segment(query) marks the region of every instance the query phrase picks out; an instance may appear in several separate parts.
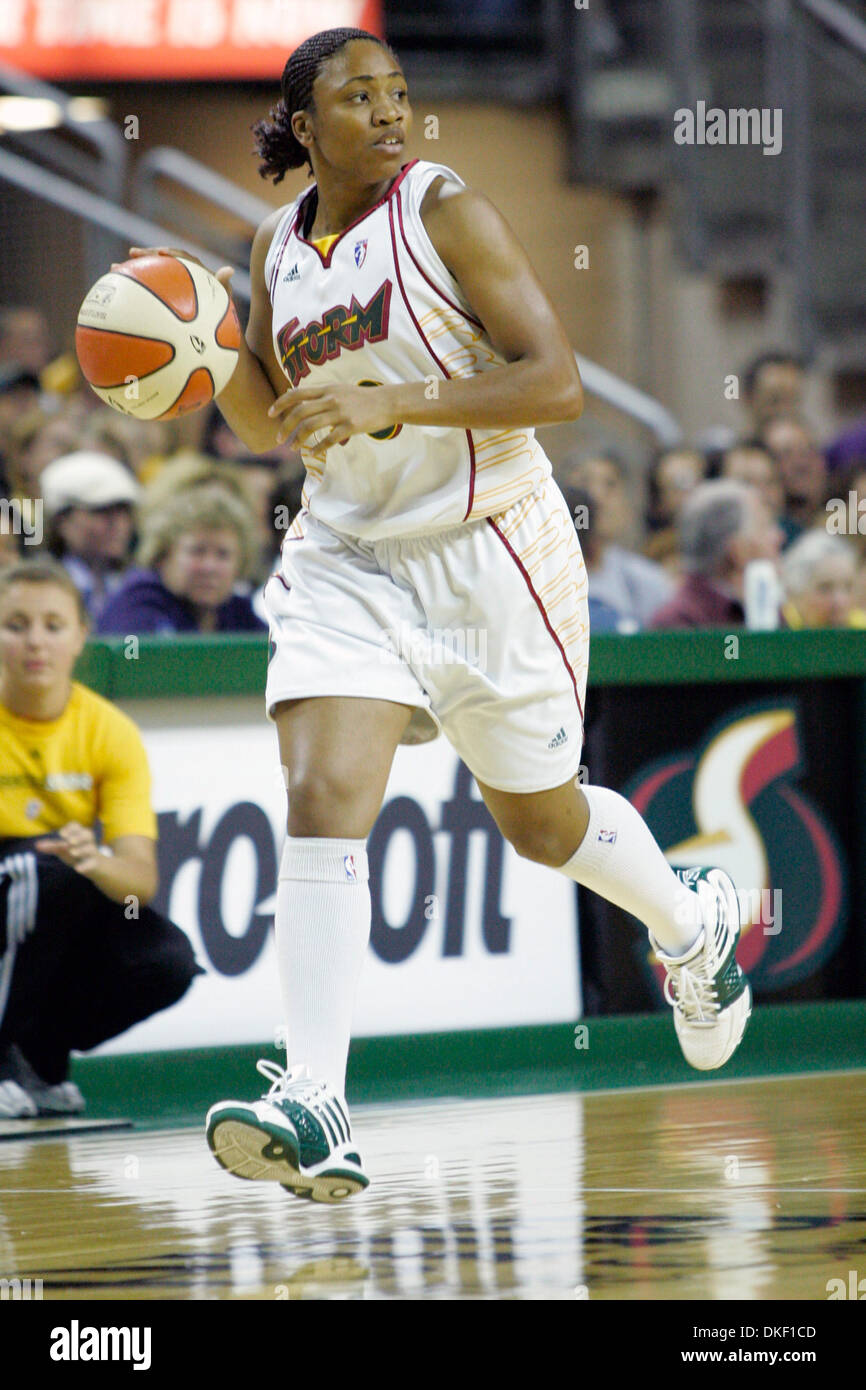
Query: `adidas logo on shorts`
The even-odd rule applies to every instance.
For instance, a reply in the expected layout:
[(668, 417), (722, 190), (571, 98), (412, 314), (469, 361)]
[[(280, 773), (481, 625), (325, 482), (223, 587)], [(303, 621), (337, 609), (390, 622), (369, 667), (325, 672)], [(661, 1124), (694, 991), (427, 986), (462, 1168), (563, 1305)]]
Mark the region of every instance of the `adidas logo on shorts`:
[(555, 736), (551, 739), (547, 745), (549, 749), (555, 749), (564, 745), (568, 740), (568, 734), (562, 726)]

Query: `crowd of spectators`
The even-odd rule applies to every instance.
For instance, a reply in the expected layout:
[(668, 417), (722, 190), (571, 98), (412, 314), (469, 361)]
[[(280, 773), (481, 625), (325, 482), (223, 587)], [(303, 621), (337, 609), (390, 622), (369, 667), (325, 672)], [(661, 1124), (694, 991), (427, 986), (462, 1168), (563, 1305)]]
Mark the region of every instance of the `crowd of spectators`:
[(0, 310), (0, 566), (47, 553), (61, 563), (81, 593), (93, 633), (121, 635), (265, 631), (266, 623), (261, 596), (262, 586), (276, 565), (284, 525), (300, 508), (304, 472), (299, 453), (285, 446), (267, 455), (248, 456), (215, 407), (181, 421), (142, 422), (118, 413), (102, 403), (81, 378), (73, 354), (55, 354), (46, 318), (34, 309), (19, 307)]
[(596, 631), (744, 626), (746, 619), (747, 572), (754, 561), (769, 562), (777, 584), (777, 623), (788, 628), (866, 627), (866, 423), (822, 444), (804, 412), (807, 367), (792, 352), (766, 352), (749, 364), (743, 375), (744, 428), (722, 447), (700, 448), (685, 444), (659, 450), (645, 470), (615, 449), (598, 450), (565, 460), (555, 470), (580, 533), (588, 575), (591, 625)]
[[(260, 589), (276, 564), (283, 526), (299, 509), (304, 472), (299, 454), (287, 447), (251, 458), (214, 407), (185, 422), (140, 422), (112, 411), (82, 381), (72, 354), (55, 354), (46, 317), (34, 309), (0, 309), (0, 566), (43, 551), (60, 561), (82, 594), (93, 632), (107, 634), (256, 631), (266, 627)], [(554, 472), (572, 511), (587, 566), (593, 630), (627, 633), (648, 629), (744, 624), (746, 572), (752, 560), (769, 560), (778, 578), (778, 624), (792, 628), (866, 626), (866, 424), (820, 443), (804, 412), (805, 367), (794, 354), (770, 351), (749, 364), (743, 376), (744, 429), (723, 448), (699, 448), (688, 442), (660, 450), (648, 463), (611, 446), (557, 460)]]

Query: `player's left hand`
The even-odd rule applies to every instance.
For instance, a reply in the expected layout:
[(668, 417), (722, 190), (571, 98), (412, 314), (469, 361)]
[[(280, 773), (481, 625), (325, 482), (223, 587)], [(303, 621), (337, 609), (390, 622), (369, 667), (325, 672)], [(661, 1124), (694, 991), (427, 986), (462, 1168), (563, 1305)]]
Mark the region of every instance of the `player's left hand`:
[(66, 864), (86, 877), (100, 865), (100, 850), (92, 830), (75, 822), (69, 822), (59, 830), (56, 837), (37, 839), (35, 846), (36, 850), (54, 854)]
[[(363, 387), (349, 384), (313, 386), (290, 389), (275, 400), (268, 413), (273, 418), (282, 419), (276, 443), (287, 442), (296, 446), (309, 443), (317, 452), (326, 450), (336, 444), (344, 444), (352, 435), (382, 431), (393, 424), (393, 407), (388, 404), (388, 388), (384, 386)], [(311, 437), (323, 429), (329, 429), (327, 435), (316, 444)]]

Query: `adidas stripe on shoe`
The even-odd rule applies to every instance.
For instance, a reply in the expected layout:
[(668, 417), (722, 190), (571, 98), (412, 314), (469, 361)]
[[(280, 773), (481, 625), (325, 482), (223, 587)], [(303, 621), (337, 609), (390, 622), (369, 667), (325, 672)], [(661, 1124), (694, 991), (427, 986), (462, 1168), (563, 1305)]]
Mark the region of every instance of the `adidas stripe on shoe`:
[(207, 1141), (218, 1163), (239, 1178), (278, 1182), (296, 1196), (319, 1202), (337, 1203), (369, 1186), (359, 1153), (353, 1144), (348, 1116), (338, 1097), (327, 1084), (314, 1082), (303, 1065), (287, 1071), (262, 1058), (257, 1065), (258, 1071), (273, 1083), (259, 1101), (249, 1103), (229, 1101), (218, 1103), (209, 1110), (206, 1122)]
[(749, 983), (736, 961), (736, 949), (740, 934), (739, 904), (733, 882), (722, 869), (710, 868), (675, 870), (685, 888), (699, 892), (704, 926), (695, 944), (681, 957), (668, 956), (650, 936), (653, 949), (666, 970), (665, 997), (673, 1008), (675, 1028), (685, 1058), (696, 1070), (716, 1069), (728, 1061), (740, 1043), (751, 1013), (752, 998)]

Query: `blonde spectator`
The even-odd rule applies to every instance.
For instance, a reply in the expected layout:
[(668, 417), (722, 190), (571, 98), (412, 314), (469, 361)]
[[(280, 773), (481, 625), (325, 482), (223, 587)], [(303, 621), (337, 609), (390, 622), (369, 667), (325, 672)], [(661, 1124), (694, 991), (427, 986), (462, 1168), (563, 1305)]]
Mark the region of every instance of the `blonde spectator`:
[[(841, 501), (847, 515), (847, 535), (857, 554), (857, 572), (855, 577), (854, 596), (857, 607), (866, 609), (866, 460), (858, 460), (853, 463), (845, 474), (834, 478), (833, 490)], [(829, 516), (830, 504), (828, 500), (827, 507)]]
[(245, 483), (242, 470), (235, 464), (219, 460), (192, 450), (181, 450), (167, 461), (157, 475), (147, 486), (142, 498), (141, 512), (143, 517), (163, 511), (171, 501), (190, 489), (217, 484), (236, 497), (245, 506), (252, 510), (252, 497)]
[(272, 466), (262, 466), (257, 458), (242, 467), (226, 459), (218, 459), (198, 452), (184, 450), (174, 456), (147, 487), (142, 500), (142, 512), (144, 516), (163, 509), (169, 500), (190, 488), (218, 483), (236, 496), (251, 512), (252, 523), (258, 539), (258, 549), (247, 576), (257, 583), (262, 583), (272, 571), (274, 553), (278, 553), (280, 536), (276, 536), (271, 498), (276, 476)]
[(180, 929), (149, 906), (158, 888), (157, 819), (152, 806), (147, 756), (137, 726), (110, 703), (74, 679), (74, 669), (90, 628), (80, 595), (66, 571), (54, 561), (41, 557), (0, 569), (0, 878), (4, 883), (0, 915), (0, 1118), (79, 1112), (86, 1102), (70, 1076), (70, 1051), (90, 1049), (178, 1001), (200, 971), (189, 942)]
[(106, 605), (99, 622), (99, 632), (124, 634), (196, 632), (261, 631), (267, 626), (255, 615), (248, 593), (240, 592), (240, 583), (250, 575), (257, 555), (256, 526), (251, 509), (236, 495), (217, 482), (169, 495), (163, 508), (148, 511), (142, 519), (138, 560), (143, 568), (130, 573)]
[(786, 600), (782, 610), (787, 625), (792, 628), (866, 628), (866, 611), (857, 607), (855, 601), (856, 551), (846, 538), (816, 528), (805, 533), (786, 550), (782, 558), (781, 573)]

